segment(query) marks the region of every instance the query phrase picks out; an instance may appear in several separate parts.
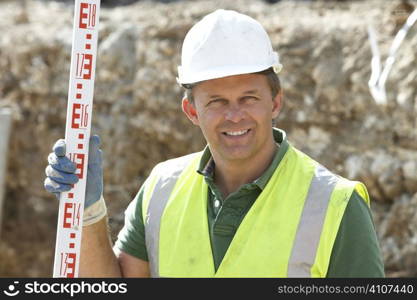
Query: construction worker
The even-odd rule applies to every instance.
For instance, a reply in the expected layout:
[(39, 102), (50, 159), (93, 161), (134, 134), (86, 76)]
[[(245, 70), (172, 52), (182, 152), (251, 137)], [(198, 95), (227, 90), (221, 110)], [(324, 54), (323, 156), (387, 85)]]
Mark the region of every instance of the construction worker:
[[(81, 250), (80, 276), (173, 277), (384, 277), (383, 263), (369, 206), (369, 197), (364, 184), (339, 177), (288, 143), (285, 132), (272, 126), (282, 107), (282, 93), (277, 74), (281, 68), (278, 55), (273, 49), (266, 31), (256, 20), (234, 11), (218, 10), (206, 16), (191, 28), (185, 38), (182, 49), (181, 65), (178, 69), (178, 81), (186, 90), (182, 103), (182, 110), (192, 123), (200, 127), (208, 145), (203, 151), (162, 162), (155, 167), (125, 212), (125, 223), (113, 248), (108, 235), (105, 203), (102, 195), (103, 191), (100, 143), (98, 136), (91, 137), (90, 146), (83, 234)], [(69, 190), (78, 179), (74, 174), (75, 166), (65, 155), (65, 142), (59, 139), (48, 159), (45, 184), (47, 190), (56, 193)]]

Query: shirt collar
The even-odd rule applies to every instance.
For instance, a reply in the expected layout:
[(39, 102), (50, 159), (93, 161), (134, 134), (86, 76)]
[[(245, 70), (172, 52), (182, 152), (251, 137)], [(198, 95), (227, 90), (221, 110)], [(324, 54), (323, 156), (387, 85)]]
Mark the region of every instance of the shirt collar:
[[(273, 128), (273, 136), (275, 141), (279, 147), (270, 165), (260, 177), (253, 181), (253, 183), (263, 190), (286, 152), (288, 149), (289, 145), (287, 140), (285, 131), (277, 128)], [(198, 167), (197, 172), (205, 177), (206, 179), (213, 180), (213, 175), (215, 166), (215, 162), (212, 156), (208, 144), (203, 151), (203, 154)]]

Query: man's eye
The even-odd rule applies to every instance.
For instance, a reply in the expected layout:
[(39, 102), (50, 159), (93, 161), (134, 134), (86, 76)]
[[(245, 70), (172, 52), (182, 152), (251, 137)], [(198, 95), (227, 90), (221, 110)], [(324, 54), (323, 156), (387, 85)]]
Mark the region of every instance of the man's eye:
[(210, 101), (209, 101), (207, 105), (207, 106), (213, 104), (220, 103), (224, 100), (220, 99), (214, 99)]
[(255, 101), (258, 99), (255, 97), (251, 96), (248, 96), (241, 98), (245, 101)]

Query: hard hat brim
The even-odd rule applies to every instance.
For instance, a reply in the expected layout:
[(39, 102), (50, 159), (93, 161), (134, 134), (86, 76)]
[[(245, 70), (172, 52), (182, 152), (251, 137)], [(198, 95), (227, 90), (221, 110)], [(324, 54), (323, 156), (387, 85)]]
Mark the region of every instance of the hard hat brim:
[(230, 66), (221, 66), (223, 67), (203, 71), (196, 73), (192, 73), (192, 79), (184, 75), (191, 72), (184, 72), (181, 66), (178, 66), (178, 75), (177, 82), (180, 84), (192, 84), (203, 81), (214, 79), (222, 78), (230, 76), (247, 74), (259, 72), (263, 71), (269, 68), (273, 67), (276, 74), (282, 69), (282, 65), (278, 62), (273, 64), (258, 65), (254, 66), (244, 66), (238, 67), (234, 65), (232, 69)]

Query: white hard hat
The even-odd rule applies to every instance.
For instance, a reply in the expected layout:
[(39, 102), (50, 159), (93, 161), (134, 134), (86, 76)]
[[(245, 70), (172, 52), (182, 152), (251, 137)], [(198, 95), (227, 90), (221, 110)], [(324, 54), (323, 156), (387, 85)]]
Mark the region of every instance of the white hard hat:
[(245, 74), (259, 72), (272, 67), (277, 74), (283, 66), (279, 63), (279, 57), (277, 53), (273, 51), (271, 43), (267, 33), (259, 22), (248, 16), (234, 11), (220, 9), (206, 16), (191, 28), (184, 40), (182, 51), (181, 61), (182, 65), (178, 67), (178, 77), (177, 79), (180, 84), (188, 84), (206, 80), (241, 74)]

